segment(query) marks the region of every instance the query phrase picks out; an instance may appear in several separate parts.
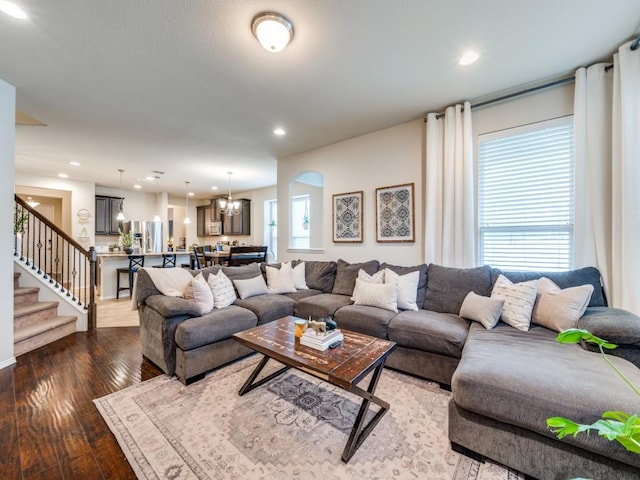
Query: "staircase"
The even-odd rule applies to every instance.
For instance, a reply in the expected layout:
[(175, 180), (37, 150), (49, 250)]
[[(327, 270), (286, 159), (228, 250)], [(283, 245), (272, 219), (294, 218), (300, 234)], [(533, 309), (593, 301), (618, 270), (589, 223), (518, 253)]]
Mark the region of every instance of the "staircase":
[(14, 356), (18, 356), (71, 334), (76, 331), (76, 316), (58, 316), (57, 310), (59, 302), (38, 302), (39, 287), (24, 288), (19, 286), (20, 273), (14, 273)]

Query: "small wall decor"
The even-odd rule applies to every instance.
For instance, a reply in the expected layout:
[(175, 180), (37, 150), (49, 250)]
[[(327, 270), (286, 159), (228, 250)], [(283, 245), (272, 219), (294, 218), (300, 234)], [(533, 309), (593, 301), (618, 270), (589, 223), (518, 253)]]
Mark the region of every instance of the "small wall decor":
[(377, 188), (376, 191), (376, 238), (377, 242), (415, 242), (414, 211), (414, 183), (399, 185)]
[(333, 195), (333, 242), (354, 243), (363, 242), (363, 191), (343, 193)]

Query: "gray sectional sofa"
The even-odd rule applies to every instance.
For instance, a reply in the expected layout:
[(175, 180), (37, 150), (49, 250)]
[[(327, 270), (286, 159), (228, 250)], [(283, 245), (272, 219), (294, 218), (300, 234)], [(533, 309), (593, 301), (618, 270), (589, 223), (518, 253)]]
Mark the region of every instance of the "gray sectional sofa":
[[(598, 354), (587, 346), (558, 344), (555, 339), (557, 333), (535, 324), (528, 331), (521, 331), (502, 323), (490, 330), (457, 315), (465, 297), (470, 291), (488, 297), (500, 272), (515, 283), (537, 278), (543, 274), (533, 272), (502, 272), (487, 266), (468, 269), (455, 269), (432, 264), (407, 267), (384, 264), (374, 261), (352, 264), (339, 260), (335, 262), (306, 261), (305, 268), (308, 289), (286, 294), (266, 294), (235, 301), (234, 305), (199, 316), (190, 300), (161, 295), (144, 270), (139, 273), (136, 289), (140, 320), (140, 334), (143, 355), (170, 375), (175, 374), (185, 383), (196, 380), (206, 372), (251, 352), (231, 339), (234, 333), (290, 314), (305, 318), (332, 315), (340, 327), (392, 340), (398, 345), (386, 366), (438, 382), (453, 391), (449, 407), (449, 438), (454, 449), (467, 454), (491, 458), (535, 478), (546, 479), (564, 479), (573, 477), (631, 479), (640, 478), (640, 457), (594, 434), (559, 440), (546, 427), (546, 417), (563, 416), (584, 423), (593, 423), (605, 410), (618, 410), (633, 413), (640, 411), (640, 399), (614, 374)], [(640, 386), (640, 318), (628, 312), (607, 307), (598, 271), (593, 267), (567, 272), (544, 274), (562, 288), (590, 283), (595, 287), (589, 305), (578, 326), (619, 344), (611, 361), (636, 384)], [(417, 302), (419, 309), (394, 312), (372, 306), (352, 304), (351, 296), (359, 269), (371, 274), (388, 267), (400, 275), (419, 270)], [(264, 267), (255, 264), (241, 267), (211, 267), (201, 270), (205, 277), (220, 268), (233, 280), (264, 274)]]

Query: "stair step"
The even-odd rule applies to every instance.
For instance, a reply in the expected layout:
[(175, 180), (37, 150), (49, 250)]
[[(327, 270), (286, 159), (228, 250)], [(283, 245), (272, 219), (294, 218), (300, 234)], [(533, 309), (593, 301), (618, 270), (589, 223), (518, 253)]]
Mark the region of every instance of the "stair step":
[(76, 332), (76, 323), (77, 317), (73, 316), (58, 316), (51, 319), (32, 325), (15, 329), (14, 334), (14, 355), (18, 356), (40, 347), (71, 334)]
[(39, 287), (14, 287), (14, 306), (27, 305), (37, 303), (38, 299)]
[(14, 272), (14, 289), (18, 288), (19, 286), (19, 278), (21, 275), (20, 273), (16, 272)]
[(14, 306), (14, 330), (18, 330), (33, 325), (42, 323), (57, 316), (57, 308), (60, 302), (54, 301), (49, 302), (38, 302), (33, 304)]

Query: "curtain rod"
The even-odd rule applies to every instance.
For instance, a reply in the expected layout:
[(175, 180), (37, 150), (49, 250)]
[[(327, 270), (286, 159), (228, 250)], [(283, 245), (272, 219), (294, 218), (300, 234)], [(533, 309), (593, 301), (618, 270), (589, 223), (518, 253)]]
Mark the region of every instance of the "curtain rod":
[[(576, 76), (572, 75), (551, 82), (539, 85), (494, 98), (475, 104), (471, 105), (471, 109), (483, 107), (488, 105), (531, 93), (563, 84), (573, 82)], [(445, 113), (436, 113), (436, 120), (444, 117)], [(425, 117), (425, 122), (427, 121)]]

